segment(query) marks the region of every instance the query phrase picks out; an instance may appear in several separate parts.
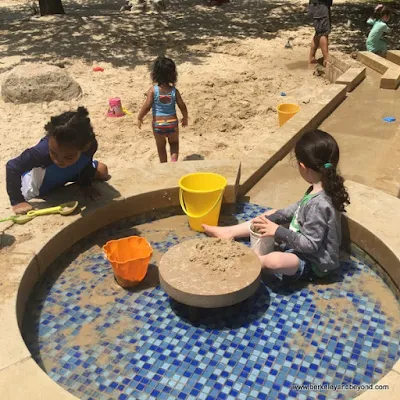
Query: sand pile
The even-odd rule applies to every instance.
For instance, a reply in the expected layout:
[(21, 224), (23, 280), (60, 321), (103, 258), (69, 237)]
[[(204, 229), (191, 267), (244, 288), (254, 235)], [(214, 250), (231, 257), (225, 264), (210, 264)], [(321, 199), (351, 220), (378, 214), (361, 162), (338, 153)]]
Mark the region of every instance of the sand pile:
[(254, 283), (259, 277), (261, 270), (261, 264), (257, 255), (250, 249), (241, 243), (227, 240), (208, 238), (201, 238), (184, 241), (170, 249), (161, 259), (159, 269), (161, 285), (164, 281), (167, 285), (166, 291), (170, 294), (169, 287), (181, 293), (192, 294), (198, 296), (216, 296), (234, 293)]
[(210, 241), (200, 241), (194, 246), (193, 246), (189, 254), (189, 260), (192, 264), (192, 269), (193, 273), (204, 273), (211, 274), (216, 277), (214, 278), (226, 280), (225, 275), (231, 272), (237, 268), (239, 259), (246, 254), (243, 248), (243, 246), (236, 242), (228, 240), (217, 239)]

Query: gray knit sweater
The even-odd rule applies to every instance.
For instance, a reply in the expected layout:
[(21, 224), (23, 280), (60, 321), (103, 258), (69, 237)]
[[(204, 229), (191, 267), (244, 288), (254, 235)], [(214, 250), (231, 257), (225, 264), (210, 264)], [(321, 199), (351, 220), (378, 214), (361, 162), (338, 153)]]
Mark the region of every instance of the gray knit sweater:
[[(301, 205), (297, 216), (300, 232), (295, 232), (280, 225), (275, 233), (275, 240), (287, 249), (293, 249), (296, 254), (301, 258), (311, 263), (314, 271), (318, 276), (322, 276), (339, 267), (339, 255), (341, 240), (341, 213), (334, 208), (330, 198), (323, 190), (316, 194), (307, 202)], [(277, 210), (274, 214), (267, 218), (278, 225), (290, 223), (295, 213), (301, 202), (300, 201), (284, 209)]]

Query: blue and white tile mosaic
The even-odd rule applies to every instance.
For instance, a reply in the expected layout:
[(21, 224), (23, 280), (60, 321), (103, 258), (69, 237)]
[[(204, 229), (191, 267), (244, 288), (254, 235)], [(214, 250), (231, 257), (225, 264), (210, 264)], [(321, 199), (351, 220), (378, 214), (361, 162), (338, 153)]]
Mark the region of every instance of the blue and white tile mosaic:
[[(400, 356), (400, 312), (395, 297), (377, 273), (377, 267), (362, 259), (360, 251), (343, 258), (340, 272), (332, 281), (305, 283), (289, 288), (263, 283), (254, 297), (241, 304), (223, 309), (201, 310), (184, 306), (170, 300), (158, 285), (156, 264), (161, 254), (181, 240), (200, 235), (188, 230), (184, 216), (175, 216), (173, 211), (161, 211), (113, 225), (83, 241), (68, 254), (60, 257), (35, 289), (29, 300), (24, 325), (24, 338), (35, 359), (53, 380), (81, 399), (182, 399), (221, 400), (283, 399), (349, 399), (354, 397), (355, 391), (336, 390), (296, 389), (295, 385), (328, 385), (351, 384), (359, 385), (375, 383), (389, 370)], [(125, 291), (114, 282), (111, 266), (102, 254), (101, 247), (108, 239), (137, 234), (148, 237), (155, 251), (155, 260), (143, 285), (135, 290)], [(258, 205), (241, 203), (234, 217), (239, 222), (253, 217), (266, 210)]]

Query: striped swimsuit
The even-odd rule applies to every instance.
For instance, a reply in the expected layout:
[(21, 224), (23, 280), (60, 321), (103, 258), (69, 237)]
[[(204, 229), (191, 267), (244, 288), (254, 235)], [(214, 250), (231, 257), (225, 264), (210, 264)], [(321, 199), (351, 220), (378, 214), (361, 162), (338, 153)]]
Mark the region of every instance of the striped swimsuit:
[(152, 110), (153, 108), (153, 117), (165, 117), (165, 119), (159, 119), (153, 121), (153, 128), (155, 133), (161, 135), (171, 135), (175, 133), (178, 126), (178, 120), (176, 117), (176, 90), (174, 86), (170, 93), (164, 95), (160, 93), (159, 86), (155, 84), (154, 89), (154, 100)]

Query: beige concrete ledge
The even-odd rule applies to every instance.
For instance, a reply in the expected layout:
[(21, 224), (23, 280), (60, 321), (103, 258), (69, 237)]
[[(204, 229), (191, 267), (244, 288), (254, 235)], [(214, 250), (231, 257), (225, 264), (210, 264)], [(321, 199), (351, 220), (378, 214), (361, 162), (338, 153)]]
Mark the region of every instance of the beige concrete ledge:
[(355, 60), (349, 56), (339, 52), (334, 53), (329, 53), (329, 61), (327, 65), (325, 75), (328, 80), (332, 83), (336, 83), (340, 84), (339, 78), (343, 75), (350, 69), (363, 69), (363, 64)]
[(1, 258), (1, 263), (11, 268), (1, 279), (6, 283), (1, 285), (1, 292), (0, 313), (2, 330), (0, 336), (0, 370), (22, 359), (30, 357), (30, 353), (22, 339), (20, 329), (16, 315), (24, 312), (24, 307), (18, 309), (17, 298), (20, 304), (25, 304), (30, 288), (39, 278), (38, 268), (34, 254), (21, 255), (17, 254), (7, 255)]
[(358, 60), (368, 67), (374, 70), (383, 75), (388, 69), (392, 67), (396, 67), (396, 65), (390, 61), (371, 52), (365, 51), (361, 51), (359, 52), (358, 53)]
[(273, 134), (270, 138), (266, 138), (261, 145), (247, 155), (246, 160), (242, 162), (241, 171), (239, 195), (245, 195), (272, 167), (286, 156), (293, 148), (298, 139), (308, 130), (317, 128), (334, 110), (346, 97), (346, 86), (337, 84), (334, 84), (327, 87), (321, 95), (317, 102), (301, 110)]
[(398, 87), (400, 83), (400, 67), (395, 67), (397, 68), (391, 68), (386, 71), (383, 75), (381, 79), (380, 88), (385, 89), (391, 89), (396, 90)]
[(398, 65), (400, 65), (400, 50), (389, 50), (387, 54), (387, 59), (392, 62)]
[(378, 189), (390, 194), (396, 197), (400, 198), (400, 169), (398, 165), (398, 161), (400, 158), (400, 127), (396, 130), (396, 134), (391, 142), (390, 147), (386, 149), (384, 154), (382, 154), (382, 160), (384, 160), (379, 167), (379, 172), (376, 177), (373, 183), (373, 186)]
[(364, 51), (358, 53), (358, 59), (367, 66), (375, 70), (383, 75), (381, 79), (380, 88), (385, 89), (397, 89), (400, 83), (400, 67), (396, 64), (385, 58), (379, 56), (373, 53)]
[(375, 384), (375, 388), (371, 390), (366, 391), (356, 398), (358, 400), (382, 400), (380, 399), (389, 400), (396, 400), (400, 398), (400, 375), (395, 371), (391, 371)]
[(36, 363), (32, 358), (28, 358), (12, 365), (7, 368), (0, 371), (0, 392), (2, 400), (77, 400), (77, 398), (64, 389), (52, 380)]
[(336, 80), (336, 83), (346, 85), (348, 93), (352, 91), (365, 79), (366, 75), (366, 69), (365, 67), (363, 68), (350, 68)]
[(377, 261), (392, 279), (398, 288), (400, 288), (400, 208), (400, 202), (397, 198), (370, 187), (350, 181), (345, 181), (350, 193), (351, 202), (346, 215), (349, 221), (349, 229), (351, 241), (356, 244)]

